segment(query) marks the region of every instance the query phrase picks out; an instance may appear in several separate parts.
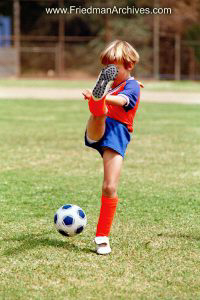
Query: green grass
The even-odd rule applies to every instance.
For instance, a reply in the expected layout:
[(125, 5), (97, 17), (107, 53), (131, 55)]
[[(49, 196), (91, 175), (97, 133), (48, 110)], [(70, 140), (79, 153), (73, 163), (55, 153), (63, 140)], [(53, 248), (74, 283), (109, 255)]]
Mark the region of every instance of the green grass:
[[(37, 87), (60, 88), (90, 88), (94, 85), (95, 79), (93, 80), (71, 80), (49, 79), (0, 79), (0, 87)], [(198, 81), (152, 81), (142, 80), (145, 86), (145, 90), (154, 91), (161, 91), (190, 92), (200, 92), (200, 85)]]
[(145, 90), (154, 91), (158, 91), (165, 92), (163, 91), (169, 92), (173, 91), (176, 92), (200, 92), (200, 85), (198, 81), (144, 81), (145, 86)]
[[(0, 229), (0, 299), (125, 299), (174, 299), (189, 300), (200, 299), (200, 220), (199, 216), (200, 194), (200, 151), (199, 147), (200, 135), (199, 106), (192, 105), (160, 104), (141, 104), (136, 119), (135, 133), (125, 160), (119, 188), (119, 204), (111, 235), (112, 254), (105, 257), (98, 256), (93, 252), (94, 246), (92, 242), (99, 211), (101, 185), (103, 173), (101, 157), (95, 151), (84, 146), (83, 139), (88, 113), (85, 101), (27, 101), (1, 100), (0, 105)], [(72, 203), (80, 205), (87, 212), (88, 222), (87, 228), (83, 234), (74, 238), (65, 239), (55, 231), (53, 224), (53, 213), (64, 203)]]
[(50, 79), (0, 79), (0, 87), (38, 87), (57, 88), (92, 88), (95, 82), (95, 78), (94, 80), (78, 80)]

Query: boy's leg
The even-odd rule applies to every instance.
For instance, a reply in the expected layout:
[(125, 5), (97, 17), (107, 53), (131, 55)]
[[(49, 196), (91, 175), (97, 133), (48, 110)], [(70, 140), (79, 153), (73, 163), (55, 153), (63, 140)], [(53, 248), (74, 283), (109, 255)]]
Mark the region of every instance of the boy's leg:
[(105, 93), (106, 95), (108, 89), (116, 77), (118, 73), (118, 68), (114, 65), (109, 65), (109, 66), (103, 69), (100, 74), (98, 78), (95, 86), (92, 92), (92, 95), (89, 101), (89, 107), (91, 114), (90, 118), (87, 125), (87, 136), (92, 140), (97, 141), (103, 137), (105, 130), (105, 124), (107, 109), (105, 102)]
[(105, 123), (106, 117), (105, 115), (98, 117), (94, 117), (96, 116), (91, 115), (88, 121), (87, 126), (87, 137), (92, 140), (97, 141), (101, 139), (104, 134), (105, 130)]
[(113, 150), (109, 148), (105, 148), (103, 156), (104, 174), (102, 193), (106, 196), (112, 198), (117, 197), (117, 188), (119, 180), (123, 162), (123, 158), (120, 154)]
[(111, 250), (108, 237), (111, 229), (112, 223), (117, 206), (118, 203), (117, 188), (118, 183), (122, 166), (123, 160), (122, 156), (116, 152), (110, 149), (106, 149), (103, 154), (104, 172), (104, 179), (103, 183), (102, 192), (101, 205), (100, 214), (97, 227), (96, 234), (95, 242), (97, 246), (96, 248), (96, 252), (103, 255), (108, 254), (112, 251)]
[(108, 148), (104, 152), (103, 156), (104, 172), (104, 177), (102, 191), (101, 206), (99, 219), (97, 227), (96, 236), (109, 236), (110, 231), (112, 223), (118, 202), (117, 189), (118, 184), (121, 170), (123, 162), (123, 157), (116, 152)]

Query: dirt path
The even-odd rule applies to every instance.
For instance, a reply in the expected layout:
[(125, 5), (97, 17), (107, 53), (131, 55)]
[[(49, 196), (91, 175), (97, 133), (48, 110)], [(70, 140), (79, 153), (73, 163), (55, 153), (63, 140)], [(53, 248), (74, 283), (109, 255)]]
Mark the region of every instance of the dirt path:
[[(25, 88), (19, 87), (11, 87), (7, 88), (2, 86), (0, 89), (0, 99), (39, 99), (62, 100), (66, 100), (70, 99), (79, 100), (83, 99), (82, 96), (82, 89), (74, 89), (52, 88), (37, 88), (23, 87)], [(148, 102), (158, 102), (175, 103), (196, 104), (200, 104), (200, 93), (192, 92), (174, 92), (150, 91), (142, 90), (141, 101)]]

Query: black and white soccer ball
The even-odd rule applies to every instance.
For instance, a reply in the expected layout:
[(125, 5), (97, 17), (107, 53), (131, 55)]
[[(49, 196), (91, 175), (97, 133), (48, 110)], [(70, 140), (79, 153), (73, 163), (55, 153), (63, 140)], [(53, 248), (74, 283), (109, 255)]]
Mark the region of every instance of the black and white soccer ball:
[(54, 222), (55, 226), (58, 231), (58, 232), (64, 236), (69, 237), (79, 234), (83, 231), (86, 226), (87, 222), (87, 218), (85, 213), (79, 206), (70, 204), (66, 204), (64, 205), (58, 209), (54, 216)]

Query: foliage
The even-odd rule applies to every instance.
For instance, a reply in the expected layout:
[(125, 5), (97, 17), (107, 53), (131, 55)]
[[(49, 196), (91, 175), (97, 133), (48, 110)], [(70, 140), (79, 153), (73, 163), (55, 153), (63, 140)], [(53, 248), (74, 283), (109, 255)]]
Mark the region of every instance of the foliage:
[[(153, 44), (153, 15), (106, 15), (82, 15), (73, 13), (62, 16), (65, 20), (65, 35), (70, 37), (75, 36), (84, 36), (88, 37), (87, 42), (78, 41), (65, 43), (65, 59), (66, 69), (74, 68), (74, 70), (84, 69), (91, 74), (96, 75), (99, 69), (99, 62), (97, 59), (98, 54), (103, 48), (108, 41), (118, 38), (125, 39), (133, 44), (140, 54), (141, 60), (136, 69), (138, 76), (152, 76)], [(184, 0), (180, 1), (168, 0), (158, 0), (154, 1), (144, 0), (130, 0), (120, 1), (108, 0), (102, 1), (82, 0), (78, 1), (72, 0), (64, 1), (64, 6), (69, 8), (70, 5), (85, 7), (113, 7), (114, 5), (118, 7), (144, 7), (152, 8), (156, 5), (163, 7), (172, 7), (172, 15), (163, 15), (159, 17), (161, 35), (165, 40), (160, 42), (160, 70), (164, 70), (168, 73), (174, 73), (174, 35), (179, 33), (182, 37), (186, 36), (189, 41), (188, 45), (194, 48), (197, 60), (199, 60), (199, 39), (198, 41), (199, 29), (198, 21), (200, 18), (200, 0)], [(58, 21), (59, 15), (47, 15), (45, 11), (45, 7), (58, 7), (58, 1), (54, 0), (42, 1), (21, 1), (21, 33), (24, 35), (57, 37), (59, 30)], [(22, 57), (23, 66), (22, 70), (31, 69), (36, 71), (38, 65), (44, 70), (55, 69), (54, 64), (55, 57), (51, 56), (50, 61), (47, 54), (33, 58), (31, 62), (27, 64), (28, 60), (23, 52)], [(57, 47), (58, 37), (51, 41), (23, 41), (21, 46), (32, 46)], [(13, 1), (1, 1), (0, 6), (1, 14), (13, 16)], [(187, 51), (184, 52), (183, 65), (187, 60)], [(196, 45), (191, 45), (193, 40)], [(169, 51), (167, 44), (172, 49)], [(198, 73), (198, 64), (196, 67)], [(166, 57), (170, 58), (166, 61)]]
[[(193, 49), (194, 49), (197, 60), (200, 62), (200, 26), (199, 24), (195, 24), (189, 28), (185, 36), (187, 38), (189, 46), (193, 47)], [(190, 46), (190, 41), (198, 42), (195, 45), (195, 43), (191, 45)]]

